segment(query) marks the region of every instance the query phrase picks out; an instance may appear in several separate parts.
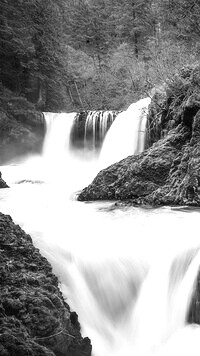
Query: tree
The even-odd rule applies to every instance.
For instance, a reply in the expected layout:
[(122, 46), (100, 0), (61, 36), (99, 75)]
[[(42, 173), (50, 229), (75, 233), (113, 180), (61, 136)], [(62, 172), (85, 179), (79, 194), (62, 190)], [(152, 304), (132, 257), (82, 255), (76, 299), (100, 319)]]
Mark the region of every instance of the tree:
[(20, 95), (25, 95), (29, 100), (38, 104), (41, 98), (41, 94), (42, 88), (46, 98), (43, 97), (43, 104), (50, 109), (54, 106), (57, 108), (64, 106), (66, 94), (65, 89), (65, 82), (67, 74), (65, 69), (66, 41), (63, 25), (65, 20), (64, 15), (64, 1), (58, 0), (55, 2), (51, 0), (28, 0), (25, 2), (21, 0), (17, 0), (14, 2), (10, 0), (2, 0), (0, 4), (0, 51), (1, 57), (0, 61), (1, 79), (3, 85)]
[(33, 55), (34, 51), (33, 45), (31, 41), (31, 27), (29, 22), (24, 15), (24, 9), (22, 5), (21, 1), (17, 0), (14, 4), (10, 1), (2, 0), (0, 4), (0, 58), (1, 78), (2, 84), (14, 91), (21, 92), (25, 79), (27, 72), (27, 64)]
[(123, 2), (119, 0), (115, 1), (111, 0), (113, 11), (113, 16), (115, 20), (116, 28), (116, 38), (118, 39), (118, 43), (127, 43), (133, 46), (135, 52), (135, 56), (138, 57), (140, 51), (144, 48), (147, 38), (153, 34), (154, 29), (155, 21), (152, 10), (152, 0), (128, 0)]
[(112, 14), (111, 7), (106, 6), (104, 0), (93, 1), (81, 0), (74, 1), (70, 0), (68, 3), (68, 8), (67, 31), (69, 38), (69, 44), (76, 49), (84, 51), (85, 53), (98, 60), (100, 66), (102, 61), (103, 60), (112, 46), (113, 42), (114, 24), (112, 20)]
[(200, 35), (200, 4), (198, 0), (165, 0), (162, 2), (160, 2), (160, 12), (161, 10), (163, 15), (162, 18), (162, 25), (166, 33), (172, 37), (177, 39), (183, 41), (188, 44), (192, 44), (195, 42), (199, 41)]

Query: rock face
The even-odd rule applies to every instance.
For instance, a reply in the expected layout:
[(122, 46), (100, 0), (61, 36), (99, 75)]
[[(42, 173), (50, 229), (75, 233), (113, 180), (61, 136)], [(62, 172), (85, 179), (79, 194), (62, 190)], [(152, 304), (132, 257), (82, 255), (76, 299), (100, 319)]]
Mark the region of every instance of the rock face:
[(185, 68), (175, 80), (163, 90), (155, 93), (150, 109), (147, 128), (146, 150), (141, 154), (134, 156), (130, 156), (101, 171), (89, 186), (80, 193), (78, 200), (84, 201), (89, 200), (118, 200), (128, 202), (132, 204), (165, 205), (191, 205), (200, 206), (200, 96), (199, 92), (200, 78), (200, 67), (193, 68)]
[[(40, 112), (36, 111), (34, 105), (29, 102), (23, 97), (13, 97), (8, 90), (4, 95), (0, 96), (0, 164), (2, 164), (8, 160), (21, 155), (34, 152), (39, 152), (42, 147), (45, 129), (45, 124), (43, 114)], [(1, 89), (0, 92), (1, 95)]]
[(63, 299), (62, 295), (58, 287), (58, 279), (52, 272), (52, 268), (45, 258), (40, 255), (39, 250), (34, 247), (30, 236), (26, 234), (19, 226), (14, 224), (10, 216), (4, 215), (0, 212), (0, 281), (1, 285), (0, 294), (0, 355), (3, 356), (62, 356), (91, 356), (91, 344), (88, 338), (82, 339), (80, 332), (80, 328), (76, 313), (70, 311), (69, 307)]

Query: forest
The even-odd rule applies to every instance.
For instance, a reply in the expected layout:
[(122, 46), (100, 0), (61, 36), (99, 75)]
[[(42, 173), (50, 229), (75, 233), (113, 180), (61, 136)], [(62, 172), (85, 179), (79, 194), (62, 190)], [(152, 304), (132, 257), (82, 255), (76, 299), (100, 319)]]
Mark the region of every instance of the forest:
[(0, 7), (0, 97), (1, 109), (7, 106), (10, 99), (23, 102), (29, 107), (44, 111), (57, 111), (108, 110), (121, 110), (141, 97), (150, 96), (153, 88), (175, 79), (180, 68), (198, 63), (200, 55), (200, 3), (196, 0), (69, 0), (1, 0)]

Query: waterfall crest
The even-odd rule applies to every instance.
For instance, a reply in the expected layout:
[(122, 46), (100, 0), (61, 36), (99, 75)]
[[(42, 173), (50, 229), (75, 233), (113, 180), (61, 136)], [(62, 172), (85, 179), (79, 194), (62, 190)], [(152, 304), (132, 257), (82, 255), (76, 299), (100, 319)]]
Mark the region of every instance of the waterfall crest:
[(100, 152), (99, 169), (103, 168), (130, 155), (141, 153), (144, 149), (145, 131), (148, 108), (150, 101), (148, 97), (133, 104), (125, 111), (118, 114), (114, 111), (95, 111), (67, 114), (62, 113), (60, 114), (45, 113), (47, 131), (44, 144), (43, 156), (52, 156), (52, 157), (70, 153), (74, 155), (78, 149), (81, 158), (87, 157), (87, 159), (96, 157), (97, 161), (99, 152)]

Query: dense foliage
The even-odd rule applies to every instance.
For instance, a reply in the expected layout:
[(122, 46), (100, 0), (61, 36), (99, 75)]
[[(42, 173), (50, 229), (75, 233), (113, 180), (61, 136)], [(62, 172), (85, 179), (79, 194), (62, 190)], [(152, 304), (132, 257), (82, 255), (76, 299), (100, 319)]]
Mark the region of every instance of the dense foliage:
[(165, 81), (172, 80), (178, 69), (187, 64), (198, 61), (200, 49), (200, 3), (194, 0), (65, 0), (0, 0), (0, 101), (4, 100), (5, 92), (13, 96), (25, 98), (39, 109), (51, 111), (64, 110), (68, 111), (84, 109), (120, 109), (142, 96), (148, 95), (153, 87)]

